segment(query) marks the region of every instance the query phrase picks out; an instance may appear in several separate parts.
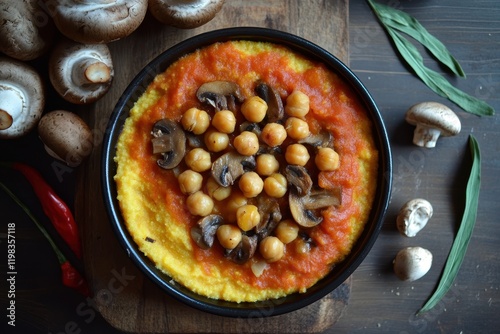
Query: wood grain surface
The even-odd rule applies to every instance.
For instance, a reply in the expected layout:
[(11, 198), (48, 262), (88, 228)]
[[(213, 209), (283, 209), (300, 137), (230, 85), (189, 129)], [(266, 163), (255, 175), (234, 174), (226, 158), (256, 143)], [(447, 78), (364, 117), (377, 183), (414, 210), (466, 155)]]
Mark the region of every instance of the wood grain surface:
[[(98, 141), (102, 139), (106, 121), (119, 95), (137, 72), (160, 52), (181, 40), (207, 29), (240, 25), (272, 26), (301, 35), (330, 50), (346, 61), (348, 45), (350, 67), (371, 93), (381, 111), (389, 136), (394, 158), (394, 186), (392, 200), (381, 232), (371, 251), (352, 276), (349, 304), (335, 324), (330, 326), (331, 321), (309, 324), (310, 332), (323, 330), (325, 334), (346, 334), (497, 333), (500, 326), (500, 234), (498, 213), (500, 192), (500, 56), (500, 2), (496, 0), (429, 0), (411, 1), (375, 0), (402, 10), (418, 19), (431, 33), (443, 42), (464, 68), (468, 78), (456, 78), (438, 65), (430, 54), (420, 47), (425, 64), (446, 76), (455, 86), (491, 104), (498, 113), (492, 117), (478, 117), (467, 114), (447, 100), (436, 95), (422, 83), (400, 59), (366, 1), (349, 1), (349, 45), (346, 36), (347, 22), (337, 18), (346, 10), (343, 2), (331, 0), (317, 1), (242, 1), (228, 0), (221, 16), (202, 29), (183, 31), (162, 26), (149, 19), (128, 39), (110, 43), (119, 69), (109, 98), (95, 105), (78, 109), (62, 100), (50, 87), (46, 55), (30, 63), (43, 75), (48, 88), (46, 112), (55, 109), (78, 111), (94, 126)], [(0, 307), (3, 311), (0, 333), (59, 334), (63, 333), (124, 334), (123, 330), (114, 328), (97, 310), (96, 299), (84, 297), (62, 284), (58, 262), (50, 246), (30, 219), (4, 192), (0, 191), (0, 252), (4, 258), (0, 263), (4, 279), (0, 280)], [(236, 332), (244, 326), (216, 317), (199, 319), (192, 312), (189, 324), (183, 324), (184, 318), (160, 317), (153, 319), (154, 307), (139, 298), (136, 305), (121, 305), (118, 298), (122, 292), (141, 297), (142, 290), (153, 295), (159, 291), (143, 282), (142, 275), (136, 273), (130, 260), (122, 253), (107, 219), (103, 219), (100, 184), (97, 179), (86, 180), (87, 175), (98, 175), (100, 167), (100, 144), (84, 168), (71, 169), (46, 154), (37, 133), (33, 133), (14, 141), (0, 141), (1, 161), (23, 161), (35, 167), (70, 206), (75, 206), (85, 235), (85, 251), (92, 253), (84, 269), (76, 258), (73, 262), (81, 270), (89, 268), (89, 276), (97, 272), (88, 263), (103, 261), (101, 276), (93, 278), (92, 284), (100, 289), (101, 304), (124, 315), (118, 322), (134, 333), (147, 332), (132, 320), (141, 317), (163, 328), (167, 325), (193, 332), (200, 330), (202, 320), (205, 328)], [(477, 219), (465, 259), (449, 292), (433, 310), (420, 316), (414, 315), (436, 287), (464, 209), (464, 191), (470, 168), (467, 140), (470, 134), (474, 134), (480, 144), (482, 159), (482, 180)], [(462, 122), (462, 132), (455, 137), (441, 138), (434, 149), (417, 148), (411, 144), (413, 128), (404, 121), (404, 113), (410, 105), (424, 101), (438, 101), (453, 108)], [(396, 253), (405, 246), (419, 246), (429, 249), (434, 255), (433, 265), (427, 275), (415, 282), (402, 282), (393, 273), (391, 263)], [(402, 237), (395, 228), (395, 217), (404, 201), (419, 196), (428, 199), (434, 207), (434, 217), (415, 239)], [(0, 180), (16, 192), (69, 255), (70, 251), (51, 226), (29, 184), (20, 174), (0, 168)], [(7, 271), (7, 223), (15, 225), (16, 249), (16, 327), (7, 325), (8, 289), (5, 277)], [(280, 329), (281, 333), (301, 330), (288, 324)], [(252, 4), (257, 6), (250, 11), (244, 8)], [(234, 16), (231, 22), (227, 22), (226, 16)], [(78, 192), (75, 204), (75, 184)]]
[[(114, 236), (103, 203), (100, 184), (101, 152), (102, 143), (98, 143), (89, 159), (80, 170), (76, 190), (75, 215), (82, 225), (86, 274), (95, 296), (94, 303), (102, 315), (112, 326), (127, 332), (153, 333), (170, 332), (190, 333), (194, 332), (219, 333), (247, 332), (258, 333), (281, 333), (285, 330), (290, 333), (305, 333), (320, 332), (332, 326), (342, 314), (348, 302), (352, 280), (348, 279), (343, 285), (329, 295), (304, 309), (285, 315), (264, 319), (235, 319), (216, 316), (192, 309), (169, 297), (145, 277), (132, 263)], [(97, 138), (102, 138), (109, 117), (122, 92), (133, 78), (146, 64), (163, 51), (185, 39), (203, 32), (221, 28), (241, 26), (255, 26), (272, 28), (289, 32), (308, 39), (331, 52), (348, 64), (348, 0), (322, 1), (309, 1), (307, 6), (299, 6), (299, 1), (272, 1), (262, 0), (254, 1), (227, 1), (217, 18), (207, 24), (194, 30), (181, 30), (161, 25), (148, 15), (142, 25), (129, 37), (110, 44), (115, 70), (115, 77), (112, 87), (106, 96), (91, 107), (86, 117)]]

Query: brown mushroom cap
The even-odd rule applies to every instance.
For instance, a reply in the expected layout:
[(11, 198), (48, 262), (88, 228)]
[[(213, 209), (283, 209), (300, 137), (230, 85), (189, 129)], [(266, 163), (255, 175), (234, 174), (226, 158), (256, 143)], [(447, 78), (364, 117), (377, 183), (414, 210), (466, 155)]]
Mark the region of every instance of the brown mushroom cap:
[(88, 1), (66, 0), (59, 0), (56, 5), (52, 8), (54, 23), (63, 35), (75, 41), (88, 44), (103, 43), (108, 43), (127, 36), (137, 29), (142, 22), (147, 12), (148, 0), (124, 0)]
[(107, 93), (112, 82), (114, 74), (112, 59), (109, 49), (106, 44), (82, 44), (68, 40), (64, 40), (54, 48), (49, 60), (49, 77), (52, 84), (59, 95), (69, 102), (76, 104), (86, 104), (94, 102)]
[(54, 110), (44, 115), (38, 124), (38, 134), (43, 143), (48, 154), (57, 159), (65, 162), (69, 167), (75, 167), (81, 164), (85, 158), (89, 156), (92, 151), (93, 145), (93, 136), (91, 131), (87, 124), (76, 114), (68, 111), (60, 110)]
[(24, 61), (32, 60), (40, 56), (46, 52), (50, 46), (53, 38), (54, 26), (52, 21), (48, 14), (45, 14), (40, 7), (40, 1), (34, 0), (28, 0), (24, 1), (0, 1), (0, 51), (13, 58)]
[(221, 9), (224, 3), (224, 0), (193, 0), (189, 1), (169, 0), (149, 0), (149, 11), (157, 20), (167, 25), (185, 29), (198, 27), (212, 20)]
[(409, 124), (416, 125), (413, 142), (417, 145), (427, 147), (429, 148), (434, 147), (439, 136), (453, 136), (459, 133), (461, 129), (461, 123), (458, 117), (451, 109), (444, 105), (436, 102), (423, 102), (410, 107), (406, 114), (406, 120)]
[(31, 131), (37, 124), (42, 115), (43, 110), (45, 103), (45, 89), (41, 77), (32, 67), (25, 63), (4, 57), (0, 57), (0, 110), (2, 121), (2, 129), (0, 129), (0, 138), (5, 139), (21, 137)]

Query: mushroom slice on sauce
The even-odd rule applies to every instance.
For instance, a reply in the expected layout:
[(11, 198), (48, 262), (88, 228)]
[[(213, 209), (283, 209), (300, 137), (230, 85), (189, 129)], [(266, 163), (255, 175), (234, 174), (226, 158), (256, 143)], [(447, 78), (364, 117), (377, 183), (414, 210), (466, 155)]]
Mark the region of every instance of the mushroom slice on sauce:
[(306, 168), (302, 166), (294, 165), (288, 165), (285, 169), (284, 174), (289, 184), (295, 188), (298, 195), (303, 196), (309, 194), (313, 184), (312, 180)]
[(231, 186), (237, 178), (246, 172), (254, 169), (256, 165), (255, 158), (252, 156), (244, 156), (232, 151), (221, 155), (212, 165), (211, 171), (213, 177), (217, 183), (224, 187)]
[(217, 111), (222, 110), (229, 109), (231, 106), (234, 110), (235, 99), (239, 102), (243, 102), (244, 98), (241, 92), (239, 85), (234, 82), (226, 81), (213, 81), (202, 84), (198, 89), (196, 95), (199, 101), (210, 105), (214, 107)]
[(258, 240), (256, 235), (251, 236), (243, 235), (240, 243), (234, 248), (230, 250), (226, 250), (225, 256), (234, 262), (238, 264), (243, 264), (253, 257), (257, 248)]
[(295, 221), (300, 225), (304, 227), (312, 227), (318, 225), (324, 218), (315, 214), (314, 210), (323, 209), (335, 205), (341, 205), (341, 192), (340, 188), (330, 190), (325, 189), (317, 190), (312, 190), (309, 195), (299, 196), (295, 191), (291, 191), (289, 195), (289, 205), (291, 213)]
[(199, 247), (203, 249), (207, 249), (211, 248), (215, 239), (216, 232), (219, 226), (223, 223), (223, 218), (219, 215), (213, 214), (202, 218), (198, 221), (197, 225), (193, 226), (190, 231), (192, 237), (195, 242)]
[(255, 89), (256, 94), (260, 97), (267, 103), (268, 107), (266, 115), (267, 119), (267, 122), (272, 123), (276, 122), (284, 118), (284, 109), (283, 102), (279, 93), (272, 87), (264, 82), (260, 82)]
[(153, 137), (152, 141), (154, 153), (162, 153), (163, 158), (158, 160), (157, 162), (160, 167), (166, 169), (173, 169), (181, 162), (184, 157), (186, 149), (186, 137), (182, 128), (174, 121), (166, 119), (161, 119), (154, 124), (152, 132)]
[(276, 199), (268, 197), (260, 196), (258, 200), (257, 206), (259, 209), (261, 219), (255, 230), (258, 237), (260, 241), (272, 233), (281, 220), (282, 218), (278, 201)]
[(257, 123), (249, 122), (248, 121), (240, 124), (239, 129), (240, 133), (241, 132), (247, 131), (255, 133), (258, 137), (261, 135), (261, 131), (260, 127)]
[(325, 147), (333, 148), (333, 136), (330, 131), (324, 130), (316, 134), (311, 134), (305, 138), (298, 141), (301, 144), (308, 144), (316, 148)]

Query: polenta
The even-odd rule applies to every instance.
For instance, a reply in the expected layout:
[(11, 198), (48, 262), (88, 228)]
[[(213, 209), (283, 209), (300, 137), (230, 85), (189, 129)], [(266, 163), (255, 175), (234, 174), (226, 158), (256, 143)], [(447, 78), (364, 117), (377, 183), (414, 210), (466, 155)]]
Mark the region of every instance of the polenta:
[[(342, 79), (323, 64), (307, 59), (285, 47), (270, 43), (246, 41), (232, 41), (210, 45), (182, 57), (157, 76), (131, 110), (119, 138), (116, 151), (117, 172), (115, 178), (121, 211), (129, 231), (141, 251), (176, 282), (201, 295), (216, 299), (239, 302), (259, 301), (305, 291), (323, 277), (350, 252), (368, 219), (376, 188), (378, 154), (372, 135), (372, 126), (366, 111), (356, 95)], [(167, 120), (180, 128), (182, 140), (162, 144), (168, 152), (176, 144), (183, 154), (176, 164), (166, 169), (161, 167), (162, 155), (153, 151), (154, 128), (159, 120)], [(202, 101), (198, 90), (205, 84), (214, 82), (230, 83), (237, 85), (238, 91), (224, 101)], [(216, 217), (212, 224), (213, 244), (200, 244), (198, 231), (205, 216)], [(239, 173), (233, 174), (224, 164), (221, 172), (226, 177), (222, 181), (213, 175), (222, 158), (237, 160)], [(272, 88), (278, 101), (257, 98), (256, 88), (261, 82)], [(306, 173), (312, 182), (304, 193), (302, 188), (288, 178), (298, 173)], [(195, 127), (183, 118), (189, 109), (208, 125)], [(251, 254), (230, 252), (244, 244), (245, 240), (255, 240)], [(284, 115), (270, 115), (268, 110), (277, 108), (276, 104), (283, 104)], [(308, 139), (318, 138), (326, 132), (330, 139), (318, 144)], [(263, 228), (262, 221), (270, 216), (280, 220)], [(218, 134), (212, 143), (207, 138), (214, 133)], [(202, 143), (190, 143), (194, 136)], [(199, 164), (208, 158), (209, 164)]]

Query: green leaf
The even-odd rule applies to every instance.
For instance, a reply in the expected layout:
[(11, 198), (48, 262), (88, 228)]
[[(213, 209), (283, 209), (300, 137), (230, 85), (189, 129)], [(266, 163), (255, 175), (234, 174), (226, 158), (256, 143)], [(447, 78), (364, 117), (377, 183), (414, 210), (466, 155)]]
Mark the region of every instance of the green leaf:
[(466, 252), (475, 224), (477, 213), (480, 189), (481, 167), (481, 162), (480, 151), (478, 143), (474, 137), (470, 134), (469, 143), (473, 161), (469, 178), (466, 189), (466, 203), (461, 223), (447, 259), (445, 266), (436, 290), (417, 314), (423, 313), (432, 309), (448, 291), (456, 277), (465, 256)]
[(428, 32), (426, 28), (419, 23), (415, 18), (400, 10), (384, 5), (373, 2), (373, 6), (376, 10), (381, 21), (387, 26), (402, 32), (410, 36), (416, 40), (429, 50), (441, 63), (449, 68), (452, 72), (461, 77), (465, 77), (465, 74), (459, 62), (453, 57), (444, 44)]
[[(367, 1), (375, 13), (393, 41), (397, 50), (419, 78), (431, 89), (439, 95), (446, 98), (455, 103), (467, 112), (480, 116), (487, 116), (492, 115), (496, 112), (489, 104), (466, 93), (453, 86), (450, 82), (440, 74), (426, 67), (421, 55), (416, 47), (398, 32), (403, 31), (423, 43), (426, 47), (430, 47), (438, 54), (441, 47), (435, 43), (436, 39), (427, 32), (423, 33), (417, 33), (414, 29), (424, 29), (417, 21), (410, 16), (400, 11), (390, 7), (377, 4), (370, 0)], [(437, 57), (441, 62), (442, 58), (448, 66), (455, 61), (454, 58)], [(457, 71), (462, 72), (461, 67)], [(450, 54), (446, 49), (445, 53)], [(438, 41), (441, 46), (443, 44)]]
[(415, 46), (412, 44), (399, 33), (393, 30), (388, 30), (389, 35), (391, 36), (399, 52), (405, 61), (409, 64), (420, 79), (432, 90), (439, 95), (446, 98), (455, 103), (468, 112), (480, 116), (494, 115), (494, 109), (485, 102), (466, 93), (453, 86), (448, 80), (438, 73), (428, 68), (424, 65), (422, 57)]

